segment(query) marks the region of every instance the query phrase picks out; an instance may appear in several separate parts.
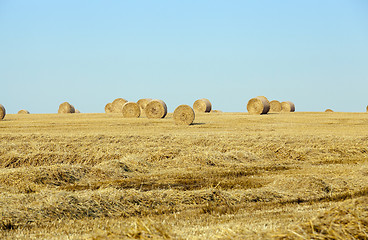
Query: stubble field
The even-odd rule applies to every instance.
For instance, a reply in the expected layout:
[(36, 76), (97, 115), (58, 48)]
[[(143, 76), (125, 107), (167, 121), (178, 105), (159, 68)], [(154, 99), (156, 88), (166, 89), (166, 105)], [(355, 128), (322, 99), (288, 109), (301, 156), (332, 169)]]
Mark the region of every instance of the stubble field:
[(244, 113), (221, 113), (197, 114), (194, 125), (188, 126), (175, 126), (171, 113), (164, 119), (154, 120), (145, 118), (127, 119), (115, 114), (34, 114), (26, 115), (8, 114), (0, 125), (0, 239), (188, 239), (368, 239), (368, 113), (318, 113), (296, 112), (255, 116)]

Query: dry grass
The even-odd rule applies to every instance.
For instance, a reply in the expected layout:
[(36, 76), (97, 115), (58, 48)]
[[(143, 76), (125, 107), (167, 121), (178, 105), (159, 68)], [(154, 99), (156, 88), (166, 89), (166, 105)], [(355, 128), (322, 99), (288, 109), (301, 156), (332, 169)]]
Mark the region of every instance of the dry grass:
[(368, 155), (368, 115), (364, 113), (297, 113), (291, 114), (271, 114), (260, 117), (241, 113), (199, 114), (191, 127), (175, 125), (171, 113), (165, 119), (123, 118), (119, 115), (95, 114), (66, 115), (48, 114), (32, 114), (28, 116), (9, 114), (0, 123), (0, 239), (218, 239), (355, 239), (367, 239)]

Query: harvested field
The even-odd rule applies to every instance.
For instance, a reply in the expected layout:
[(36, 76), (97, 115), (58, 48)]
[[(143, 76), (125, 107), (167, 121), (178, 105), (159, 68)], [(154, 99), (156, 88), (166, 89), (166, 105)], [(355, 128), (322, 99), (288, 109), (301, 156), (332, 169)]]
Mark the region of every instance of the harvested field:
[(224, 113), (218, 114), (199, 114), (190, 126), (175, 125), (171, 112), (164, 119), (124, 118), (117, 114), (33, 114), (29, 115), (9, 114), (0, 123), (0, 239), (201, 239), (327, 239), (335, 233), (336, 239), (353, 239), (352, 235), (367, 240), (368, 162), (368, 115), (364, 113), (343, 113), (337, 112), (333, 114), (297, 112), (290, 114), (252, 115), (245, 113)]

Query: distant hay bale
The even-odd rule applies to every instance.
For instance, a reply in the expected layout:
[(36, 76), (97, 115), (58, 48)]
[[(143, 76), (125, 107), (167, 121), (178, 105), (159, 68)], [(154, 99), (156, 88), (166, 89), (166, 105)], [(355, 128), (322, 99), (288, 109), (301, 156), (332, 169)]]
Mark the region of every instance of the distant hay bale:
[(166, 116), (167, 112), (167, 107), (164, 101), (156, 99), (155, 100), (151, 100), (147, 105), (145, 109), (145, 114), (147, 117), (148, 118), (163, 118)]
[(368, 111), (368, 106), (367, 104), (366, 111), (367, 113)]
[(120, 98), (115, 99), (112, 103), (112, 109), (113, 113), (122, 113), (122, 108), (125, 103), (128, 102), (126, 99)]
[(295, 111), (295, 107), (294, 103), (293, 103), (290, 101), (285, 101), (281, 103), (281, 108), (282, 106), (281, 112), (293, 112)]
[(193, 122), (195, 118), (195, 114), (193, 109), (188, 105), (180, 105), (174, 110), (173, 117), (175, 124), (180, 125), (191, 125)]
[(281, 103), (277, 100), (272, 100), (270, 103), (270, 108), (269, 112), (271, 112), (276, 113), (281, 112), (282, 106), (281, 108)]
[(128, 118), (138, 118), (140, 116), (141, 112), (140, 105), (139, 107), (138, 103), (132, 102), (128, 102), (124, 104), (122, 110), (123, 117)]
[(210, 112), (212, 108), (212, 104), (211, 103), (208, 99), (204, 98), (194, 101), (193, 108), (195, 112), (200, 112), (205, 113)]
[(75, 113), (79, 113), (81, 112), (77, 109), (76, 108)]
[(105, 109), (105, 113), (112, 113), (113, 112), (112, 103), (107, 103), (105, 106), (104, 111)]
[(222, 111), (220, 110), (211, 110), (211, 113), (222, 113)]
[(6, 111), (4, 106), (0, 104), (0, 120), (4, 119), (5, 115), (6, 115)]
[(331, 109), (326, 109), (325, 112), (335, 112)]
[(19, 110), (18, 113), (19, 114), (30, 114), (30, 112), (26, 110), (22, 109), (23, 110)]
[(249, 114), (254, 114), (258, 115), (263, 114), (267, 114), (270, 108), (270, 104), (266, 97), (261, 96), (259, 97), (253, 98), (248, 101), (247, 108)]
[(71, 113), (75, 113), (75, 109), (73, 105), (72, 105), (67, 102), (65, 102), (61, 104), (60, 103), (58, 113), (61, 114)]
[(137, 103), (139, 106), (142, 112), (144, 111), (147, 105), (152, 99), (150, 98), (142, 98), (144, 99), (139, 99), (137, 102)]

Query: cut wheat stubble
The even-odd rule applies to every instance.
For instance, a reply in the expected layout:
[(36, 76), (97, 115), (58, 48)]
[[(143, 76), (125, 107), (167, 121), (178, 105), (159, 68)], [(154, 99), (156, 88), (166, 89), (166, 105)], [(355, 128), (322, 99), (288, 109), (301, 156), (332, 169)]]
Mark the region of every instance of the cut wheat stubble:
[(211, 102), (207, 99), (206, 98), (202, 98), (195, 101), (193, 105), (193, 110), (196, 112), (202, 113), (206, 113), (211, 112), (212, 106)]
[(167, 113), (167, 107), (164, 101), (156, 99), (155, 100), (151, 100), (147, 105), (145, 109), (145, 114), (147, 118), (156, 118), (156, 119), (165, 117)]
[(134, 102), (128, 102), (124, 104), (122, 110), (123, 117), (128, 118), (136, 118), (140, 117), (141, 113), (141, 110), (138, 104)]
[(191, 125), (193, 122), (195, 118), (195, 113), (193, 109), (188, 105), (180, 105), (174, 110), (173, 117), (175, 124), (180, 125)]
[(254, 98), (253, 98), (248, 101), (247, 108), (249, 114), (258, 115), (263, 114), (267, 114), (270, 108), (270, 105), (268, 99), (262, 96)]
[(73, 105), (72, 105), (67, 102), (65, 102), (61, 104), (60, 103), (58, 113), (61, 114), (71, 113), (75, 113), (75, 109)]
[(289, 101), (285, 101), (281, 103), (282, 108), (281, 112), (295, 112), (295, 106), (293, 102)]
[(6, 115), (6, 111), (4, 106), (0, 104), (0, 120), (4, 119), (5, 115)]

